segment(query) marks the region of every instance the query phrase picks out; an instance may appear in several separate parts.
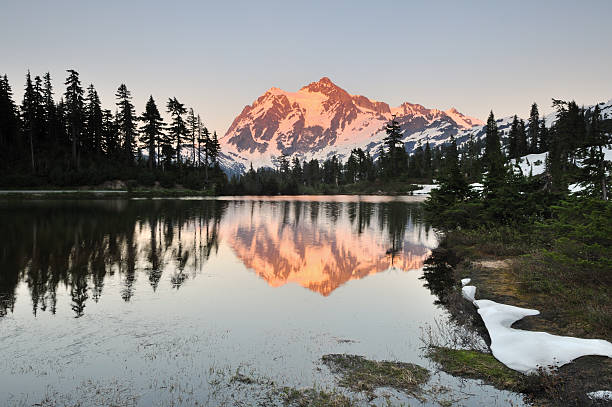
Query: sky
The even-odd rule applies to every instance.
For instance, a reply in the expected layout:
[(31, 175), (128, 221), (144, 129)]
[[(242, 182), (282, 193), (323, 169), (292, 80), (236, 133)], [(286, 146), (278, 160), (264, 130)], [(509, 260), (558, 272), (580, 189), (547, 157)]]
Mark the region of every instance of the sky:
[(223, 135), (236, 115), (272, 86), (292, 92), (325, 76), (350, 93), (363, 95), (396, 106), (406, 101), (444, 110), (455, 106), (460, 112), (485, 120), (491, 108), (498, 118), (515, 114), (526, 117), (532, 102), (537, 102), (545, 113), (551, 111), (551, 98), (565, 99), (588, 105), (612, 99), (612, 0), (572, 1), (372, 1), (178, 1), (39, 1), (3, 0), (0, 15), (0, 74), (7, 73), (18, 103), (22, 96), (26, 70), (37, 76), (50, 71), (58, 98), (63, 91), (67, 68), (79, 71), (84, 87), (93, 82), (106, 108), (114, 108), (116, 88), (124, 82), (132, 93), (137, 112), (141, 113), (150, 94), (164, 109), (168, 97), (175, 97), (200, 114), (208, 128)]

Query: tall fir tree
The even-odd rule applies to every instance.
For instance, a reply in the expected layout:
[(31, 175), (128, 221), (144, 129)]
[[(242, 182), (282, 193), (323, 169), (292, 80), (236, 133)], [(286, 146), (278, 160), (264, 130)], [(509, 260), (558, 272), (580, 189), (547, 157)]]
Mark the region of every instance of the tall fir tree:
[(533, 103), (531, 107), (529, 119), (527, 124), (528, 130), (528, 135), (529, 153), (536, 153), (540, 152), (539, 128), (540, 124), (539, 113), (537, 104)]
[(83, 96), (84, 92), (82, 88), (78, 73), (74, 70), (66, 70), (69, 74), (65, 82), (66, 90), (64, 94), (65, 100), (65, 109), (67, 118), (72, 149), (72, 161), (74, 166), (78, 171), (80, 168), (80, 140), (82, 133), (82, 127), (84, 112), (84, 101)]
[(385, 127), (386, 136), (383, 140), (384, 144), (386, 145), (388, 150), (387, 154), (387, 158), (389, 162), (388, 167), (390, 171), (389, 176), (397, 176), (404, 165), (403, 160), (405, 160), (405, 151), (401, 140), (402, 136), (401, 129), (399, 123), (394, 115), (391, 121)]
[(156, 151), (163, 135), (164, 123), (152, 95), (151, 95), (146, 104), (145, 110), (140, 118), (142, 125), (140, 132), (140, 142), (144, 144), (147, 148), (148, 154), (148, 166), (150, 170), (156, 167)]
[(484, 163), (485, 168), (487, 172), (484, 183), (485, 187), (485, 192), (492, 193), (505, 182), (506, 174), (505, 159), (501, 147), (501, 143), (497, 125), (492, 110), (487, 120), (486, 129)]
[(116, 94), (118, 113), (116, 116), (120, 133), (121, 133), (123, 154), (125, 161), (129, 164), (133, 164), (136, 144), (137, 119), (134, 106), (131, 101), (132, 97), (130, 92), (127, 88), (125, 84), (121, 84), (118, 89)]
[(188, 135), (191, 146), (191, 151), (192, 155), (191, 160), (191, 165), (195, 167), (196, 165), (196, 144), (198, 133), (198, 121), (193, 108), (190, 108), (187, 117)]
[(27, 137), (28, 155), (31, 167), (31, 171), (36, 172), (34, 153), (35, 135), (37, 127), (37, 114), (39, 110), (38, 105), (39, 101), (35, 91), (34, 85), (31, 78), (30, 71), (28, 71), (26, 75), (26, 83), (24, 91), (23, 101), (21, 107), (21, 113), (23, 129), (24, 133)]
[(601, 118), (601, 110), (597, 104), (590, 116), (586, 141), (584, 146), (580, 149), (581, 165), (581, 174), (580, 184), (584, 187), (587, 194), (600, 197), (604, 200), (608, 200), (610, 172), (612, 168), (612, 162), (605, 159), (605, 155), (603, 148), (612, 146), (612, 137), (602, 129)]
[(172, 122), (170, 125), (170, 135), (176, 144), (176, 161), (178, 166), (181, 167), (181, 151), (183, 145), (187, 139), (187, 128), (183, 116), (187, 111), (184, 105), (178, 101), (176, 97), (168, 99), (167, 110), (170, 114), (172, 118)]
[(19, 149), (19, 140), (18, 136), (19, 124), (19, 119), (17, 107), (13, 99), (13, 93), (6, 74), (0, 77), (0, 158), (0, 168), (7, 166), (16, 158), (16, 154)]
[(100, 156), (102, 149), (103, 125), (103, 116), (101, 102), (97, 92), (91, 83), (87, 89), (85, 112), (85, 122), (84, 141), (87, 151), (98, 157)]

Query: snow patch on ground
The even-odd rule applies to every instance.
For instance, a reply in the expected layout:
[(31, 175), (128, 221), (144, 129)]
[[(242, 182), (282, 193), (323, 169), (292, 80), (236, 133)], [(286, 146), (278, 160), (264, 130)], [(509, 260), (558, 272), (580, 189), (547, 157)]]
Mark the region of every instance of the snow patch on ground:
[[(518, 164), (521, 170), (524, 175), (529, 175), (530, 173), (535, 176), (544, 173), (545, 169), (545, 164), (547, 153), (540, 153), (536, 154), (530, 154), (522, 157), (518, 160)], [(511, 162), (514, 167), (517, 163), (517, 159), (512, 159)]]
[(526, 331), (510, 328), (513, 323), (527, 316), (539, 315), (539, 311), (498, 303), (487, 299), (475, 300), (476, 286), (463, 286), (462, 295), (477, 307), (491, 338), (491, 351), (496, 358), (510, 368), (525, 373), (531, 373), (538, 369), (564, 365), (579, 357), (587, 355), (596, 355), (612, 357), (612, 343), (604, 340), (594, 339), (585, 339), (563, 336), (558, 336), (543, 332)]
[(463, 297), (472, 302), (476, 301), (475, 300), (475, 296), (476, 288), (475, 286), (463, 286), (462, 289), (462, 293)]
[(588, 393), (587, 392), (587, 396), (592, 400), (595, 400), (612, 401), (612, 391), (608, 390), (598, 390), (600, 391), (596, 391)]
[(421, 188), (420, 189), (412, 191), (413, 194), (418, 195), (429, 195), (432, 190), (438, 187), (438, 185), (436, 184), (425, 184), (423, 185), (417, 185)]

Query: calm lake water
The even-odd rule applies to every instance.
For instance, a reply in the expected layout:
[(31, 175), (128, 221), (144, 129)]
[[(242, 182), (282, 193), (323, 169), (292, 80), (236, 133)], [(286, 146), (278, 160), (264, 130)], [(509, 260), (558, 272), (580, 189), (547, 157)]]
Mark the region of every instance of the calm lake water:
[[(0, 405), (155, 405), (268, 405), (261, 398), (266, 388), (230, 380), (238, 372), (286, 386), (332, 388), (336, 379), (319, 360), (327, 353), (352, 353), (379, 360), (396, 360), (417, 363), (434, 371), (433, 365), (422, 355), (422, 329), (449, 317), (421, 278), (423, 263), (437, 243), (436, 234), (423, 223), (420, 203), (409, 198), (375, 197), (254, 197), (246, 198), (206, 199), (0, 202)], [(436, 372), (426, 387), (436, 396), (425, 396), (424, 405), (437, 405), (440, 399), (454, 400), (458, 405), (494, 405), (521, 404), (515, 395)], [(392, 403), (422, 403), (390, 390), (381, 390), (375, 404), (383, 405), (388, 394)]]

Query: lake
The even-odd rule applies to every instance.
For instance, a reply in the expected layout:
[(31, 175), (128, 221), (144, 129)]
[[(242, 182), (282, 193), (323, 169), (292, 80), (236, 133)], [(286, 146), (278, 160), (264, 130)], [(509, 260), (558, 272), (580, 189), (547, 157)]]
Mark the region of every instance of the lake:
[[(106, 405), (133, 406), (202, 405), (268, 405), (274, 402), (264, 396), (270, 384), (295, 387), (333, 388), (337, 378), (320, 362), (323, 354), (350, 353), (373, 359), (412, 362), (436, 370), (423, 353), (422, 330), (429, 326), (449, 324), (447, 311), (436, 303), (436, 298), (422, 280), (424, 261), (437, 244), (437, 235), (424, 222), (418, 197), (301, 196), (297, 197), (252, 197), (213, 199), (53, 200), (0, 202), (0, 405)], [(449, 400), (461, 405), (521, 405), (519, 396), (468, 380), (461, 380), (436, 371), (426, 386), (428, 391), (421, 402), (390, 389), (380, 390), (371, 402), (377, 405), (408, 403), (439, 405), (440, 400)], [(238, 373), (258, 378), (254, 383), (232, 380)]]

